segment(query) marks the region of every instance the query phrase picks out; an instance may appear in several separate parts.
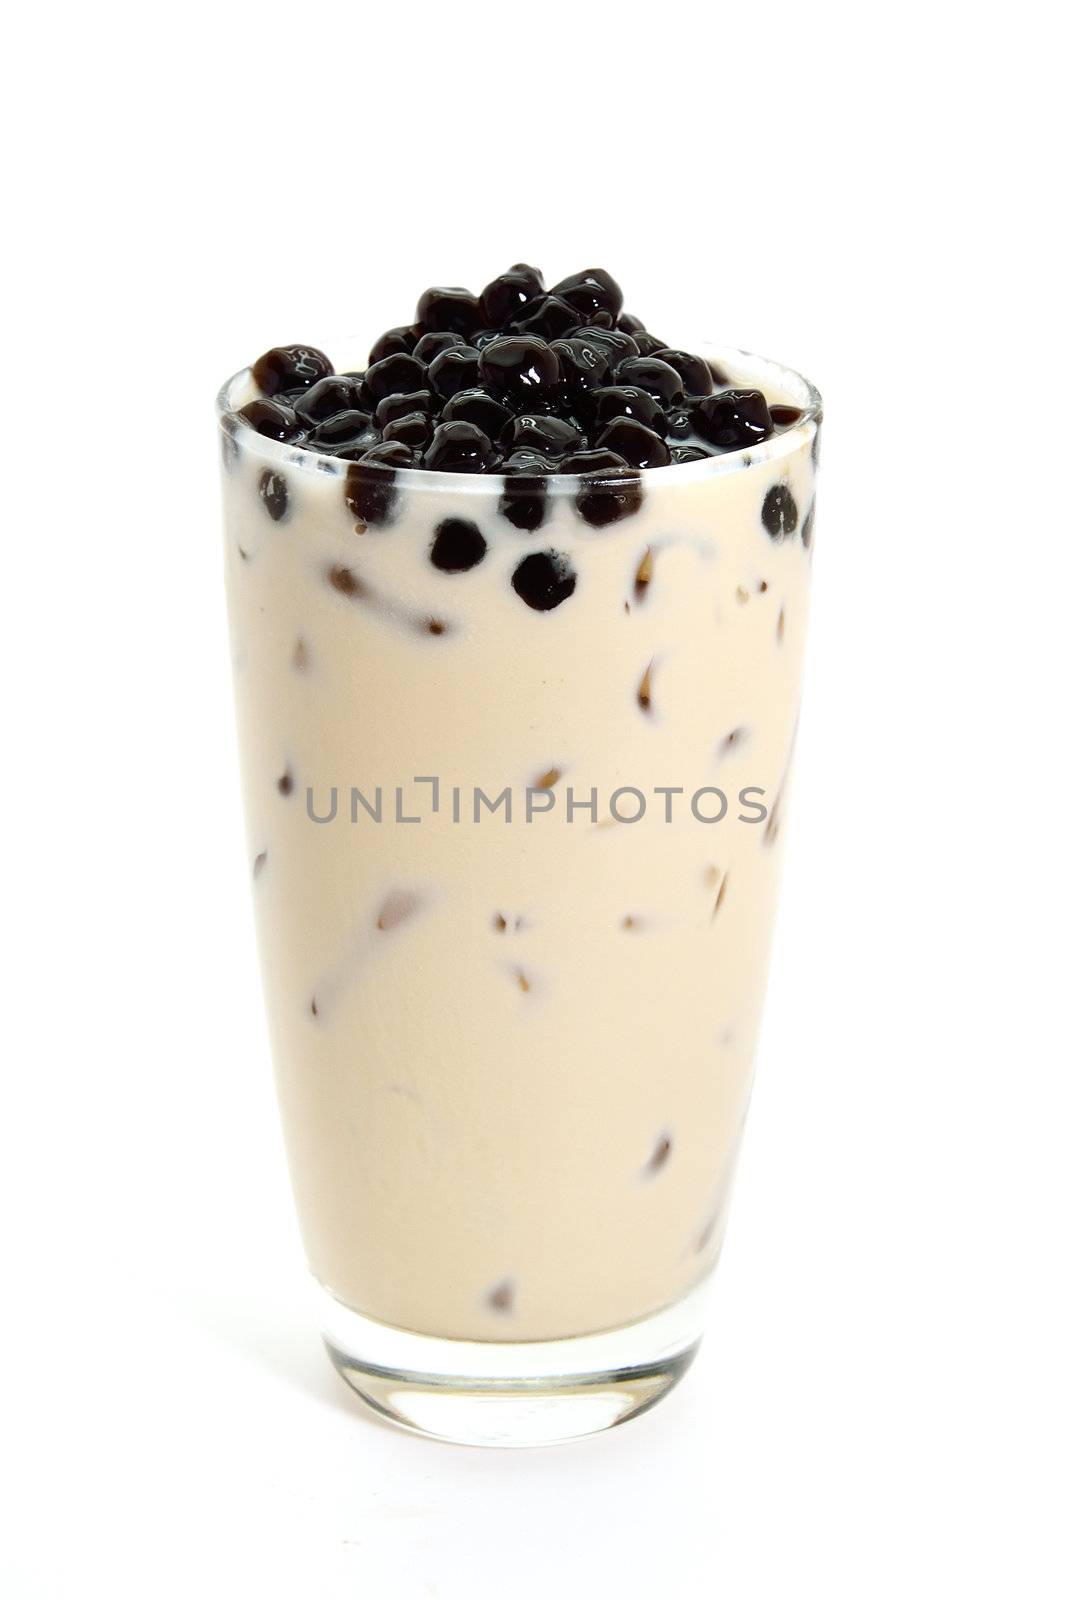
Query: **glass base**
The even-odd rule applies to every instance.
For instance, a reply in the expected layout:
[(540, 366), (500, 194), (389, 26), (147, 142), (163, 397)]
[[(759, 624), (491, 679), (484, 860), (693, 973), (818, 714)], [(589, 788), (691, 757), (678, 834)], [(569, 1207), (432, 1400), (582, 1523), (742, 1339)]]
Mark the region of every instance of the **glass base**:
[(621, 1328), (574, 1338), (523, 1343), (477, 1342), (427, 1336), (378, 1323), (342, 1305), (323, 1289), (319, 1289), (319, 1315), (325, 1347), (338, 1372), (371, 1408), (398, 1426), (438, 1440), (481, 1446), (522, 1447), (557, 1444), (594, 1434), (634, 1418), (661, 1400), (681, 1378), (694, 1357), (703, 1325), (705, 1282), (683, 1300), (650, 1317)]

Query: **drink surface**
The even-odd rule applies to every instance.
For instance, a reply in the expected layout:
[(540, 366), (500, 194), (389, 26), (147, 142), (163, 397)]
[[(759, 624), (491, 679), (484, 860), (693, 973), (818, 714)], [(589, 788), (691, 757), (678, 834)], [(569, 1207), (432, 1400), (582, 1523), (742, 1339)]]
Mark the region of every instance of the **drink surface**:
[[(745, 455), (643, 473), (638, 510), (599, 528), (578, 514), (566, 484), (551, 484), (543, 523), (527, 532), (499, 512), (500, 481), (400, 472), (386, 525), (352, 515), (342, 468), (245, 431), (225, 440), (225, 547), (253, 895), (285, 1137), (311, 1271), (346, 1305), (381, 1321), (428, 1334), (489, 1340), (555, 1339), (622, 1325), (672, 1303), (709, 1270), (719, 1248), (729, 1181), (747, 1104), (771, 932), (808, 605), (817, 422), (811, 417)], [(755, 382), (776, 402), (796, 403), (798, 379), (730, 352), (713, 353), (736, 383)], [(533, 555), (545, 556), (567, 592), (545, 610), (523, 597), (515, 571)]]

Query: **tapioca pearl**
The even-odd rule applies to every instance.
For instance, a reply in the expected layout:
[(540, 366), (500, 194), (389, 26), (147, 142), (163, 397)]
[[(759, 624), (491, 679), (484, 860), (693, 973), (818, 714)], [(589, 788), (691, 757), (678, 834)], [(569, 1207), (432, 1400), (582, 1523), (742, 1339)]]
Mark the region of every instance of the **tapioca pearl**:
[(668, 434), (669, 424), (667, 415), (657, 398), (634, 385), (612, 384), (591, 393), (587, 399), (581, 402), (582, 414), (585, 419), (588, 433), (599, 440), (603, 430), (614, 420), (620, 418), (633, 420), (654, 431), (663, 440)]
[(586, 447), (587, 440), (575, 426), (559, 418), (548, 415), (526, 413), (508, 418), (500, 434), (500, 444), (507, 453), (532, 450), (552, 460), (559, 460)]
[(621, 312), (623, 293), (616, 280), (603, 268), (597, 267), (582, 270), (563, 279), (552, 288), (551, 293), (566, 301), (583, 317), (589, 317), (601, 311), (607, 312), (612, 322)]
[(618, 384), (635, 386), (655, 396), (663, 407), (668, 409), (679, 404), (683, 398), (684, 386), (679, 373), (665, 361), (659, 358), (641, 356), (620, 361), (616, 369), (615, 376)]
[(487, 327), (498, 328), (521, 316), (526, 307), (544, 294), (543, 277), (539, 270), (519, 262), (486, 285), (480, 296), (481, 319)]
[(316, 426), (308, 441), (312, 447), (330, 453), (352, 446), (368, 447), (373, 437), (372, 420), (368, 413), (363, 410), (350, 408), (336, 413)]
[(554, 549), (528, 555), (519, 564), (512, 576), (512, 586), (520, 598), (531, 608), (538, 611), (549, 611), (555, 609), (573, 594), (576, 587), (577, 577), (567, 557)]
[(497, 508), (500, 515), (514, 527), (522, 532), (531, 533), (537, 531), (549, 518), (553, 508), (547, 493), (547, 480), (537, 475), (527, 475), (523, 473), (508, 478), (507, 484), (499, 499)]
[(364, 381), (367, 393), (374, 403), (378, 404), (387, 396), (399, 393), (410, 393), (427, 388), (427, 368), (409, 353), (396, 353), (373, 364), (367, 370)]
[(641, 319), (627, 312), (622, 312), (617, 319), (617, 325), (620, 330), (632, 336), (639, 332), (646, 332), (646, 326)]
[(321, 378), (332, 374), (334, 369), (328, 357), (321, 350), (307, 346), (294, 345), (273, 348), (258, 358), (252, 369), (252, 375), (262, 394), (267, 397), (283, 392), (307, 389)]
[(670, 450), (661, 437), (651, 428), (627, 416), (618, 416), (606, 424), (596, 439), (597, 447), (617, 453), (635, 469), (642, 470), (670, 464)]
[(482, 561), (487, 551), (486, 541), (475, 523), (456, 518), (449, 518), (439, 524), (434, 534), (430, 551), (430, 560), (438, 570), (452, 574), (468, 572)]
[(663, 1132), (658, 1138), (642, 1170), (644, 1176), (648, 1178), (653, 1177), (660, 1173), (671, 1156), (673, 1145), (672, 1138), (668, 1132)]
[(492, 470), (499, 464), (500, 456), (491, 439), (472, 422), (442, 422), (435, 428), (432, 440), (424, 454), (424, 465), (427, 470), (446, 472), (481, 473)]
[(479, 370), (481, 381), (493, 391), (499, 393), (507, 403), (526, 412), (536, 412), (544, 401), (553, 402), (559, 393), (561, 374), (558, 358), (552, 347), (542, 337), (499, 337), (487, 345), (479, 354)]
[(305, 429), (295, 412), (288, 406), (269, 399), (258, 399), (250, 402), (236, 413), (237, 417), (260, 435), (285, 443), (299, 442), (304, 437)]
[(710, 452), (691, 445), (675, 445), (670, 448), (671, 463), (680, 465), (710, 459)]
[(291, 769), (286, 767), (277, 780), (276, 785), (279, 794), (283, 797), (288, 798), (294, 793), (294, 778)]
[(488, 1291), (485, 1298), (486, 1304), (490, 1310), (498, 1314), (508, 1314), (513, 1311), (515, 1300), (515, 1286), (512, 1280), (507, 1279), (496, 1284)]
[(410, 326), (398, 326), (383, 333), (375, 342), (369, 351), (368, 366), (372, 365), (393, 355), (411, 353), (417, 336)]
[(388, 526), (396, 517), (398, 494), (395, 471), (385, 466), (364, 467), (354, 462), (348, 469), (344, 493), (346, 503), (353, 516), (366, 524), (381, 527)]
[(384, 428), (382, 438), (383, 443), (396, 442), (402, 443), (416, 453), (423, 452), (433, 438), (434, 428), (432, 420), (426, 413), (414, 412), (389, 423)]
[(289, 504), (288, 486), (285, 478), (281, 473), (265, 468), (261, 473), (258, 482), (258, 495), (268, 514), (274, 522), (281, 522), (287, 515)]
[(433, 359), (428, 368), (428, 386), (441, 404), (461, 392), (478, 386), (480, 377), (479, 352), (469, 345), (460, 345), (443, 351)]
[(445, 350), (465, 346), (466, 342), (459, 334), (447, 332), (424, 333), (419, 339), (411, 353), (428, 367), (435, 358)]
[(441, 421), (459, 421), (472, 423), (478, 427), (492, 440), (498, 440), (503, 430), (511, 420), (513, 414), (505, 405), (482, 388), (471, 388), (457, 393), (446, 402), (441, 412)]
[(479, 300), (468, 289), (449, 287), (429, 287), (419, 298), (416, 318), (418, 326), (427, 332), (452, 332), (467, 336), (479, 328), (482, 320)]
[(553, 295), (545, 295), (529, 304), (527, 316), (515, 319), (512, 325), (516, 336), (533, 336), (550, 341), (558, 339), (571, 331), (577, 319), (574, 309), (566, 302)]
[(295, 398), (292, 408), (306, 425), (313, 427), (342, 411), (350, 410), (358, 406), (359, 384), (349, 378), (332, 376), (323, 378)]
[(784, 405), (771, 405), (769, 409), (775, 429), (785, 429), (794, 425), (803, 415), (802, 410), (796, 407)]
[(378, 403), (374, 415), (375, 424), (383, 430), (391, 423), (411, 414), (419, 413), (430, 414), (433, 409), (433, 399), (427, 387), (407, 393), (399, 393), (388, 395)]
[(786, 484), (781, 483), (772, 487), (765, 496), (760, 513), (763, 526), (773, 539), (778, 540), (795, 532), (799, 519), (798, 507), (790, 489)]
[(801, 542), (808, 549), (812, 549), (815, 517), (815, 502), (812, 498), (801, 528)]
[(694, 397), (706, 395), (712, 393), (713, 383), (710, 368), (704, 359), (696, 355), (671, 348), (662, 347), (656, 354), (656, 359), (666, 363), (679, 374), (687, 394)]
[(639, 476), (627, 467), (599, 472), (593, 477), (582, 483), (575, 497), (575, 509), (585, 522), (599, 529), (636, 513), (642, 502), (642, 490)]
[(728, 452), (760, 443), (772, 434), (773, 426), (765, 396), (758, 390), (731, 389), (696, 400), (691, 408), (692, 424), (696, 433), (717, 451)]

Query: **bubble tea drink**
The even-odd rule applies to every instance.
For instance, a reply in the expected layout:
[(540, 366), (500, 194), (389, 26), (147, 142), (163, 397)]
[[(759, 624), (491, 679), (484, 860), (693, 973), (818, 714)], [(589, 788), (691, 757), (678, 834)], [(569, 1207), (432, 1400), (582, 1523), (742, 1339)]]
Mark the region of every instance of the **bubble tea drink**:
[(230, 381), (220, 395), (227, 571), (252, 883), (268, 1014), (293, 1186), (329, 1354), (354, 1388), (394, 1421), (438, 1437), (497, 1444), (544, 1443), (606, 1428), (655, 1403), (686, 1369), (701, 1331), (700, 1294), (720, 1248), (728, 1191), (745, 1114), (767, 965), (796, 723), (810, 575), (819, 398), (797, 374), (734, 350), (666, 343), (625, 312), (614, 278), (594, 268), (546, 289), (538, 271), (520, 264), (483, 290), (428, 289), (413, 321), (360, 348), (276, 347)]

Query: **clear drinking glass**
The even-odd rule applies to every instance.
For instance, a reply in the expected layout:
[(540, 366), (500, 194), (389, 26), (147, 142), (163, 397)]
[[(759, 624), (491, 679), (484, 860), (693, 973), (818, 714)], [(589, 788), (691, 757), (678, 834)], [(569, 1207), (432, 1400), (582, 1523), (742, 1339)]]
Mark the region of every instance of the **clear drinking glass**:
[[(702, 1328), (700, 1296), (720, 1249), (729, 1187), (746, 1109), (771, 935), (807, 615), (820, 399), (799, 375), (738, 350), (698, 345), (722, 384), (757, 387), (795, 413), (761, 446), (603, 482), (559, 477), (547, 486), (495, 476), (366, 470), (255, 435), (228, 414), (257, 393), (247, 370), (222, 389), (226, 565), (252, 886), (270, 1031), (292, 1181), (328, 1352), (348, 1383), (391, 1420), (442, 1439), (521, 1446), (577, 1437), (628, 1419), (666, 1394), (691, 1361)], [(361, 364), (366, 351), (355, 343), (329, 351), (338, 371)]]

